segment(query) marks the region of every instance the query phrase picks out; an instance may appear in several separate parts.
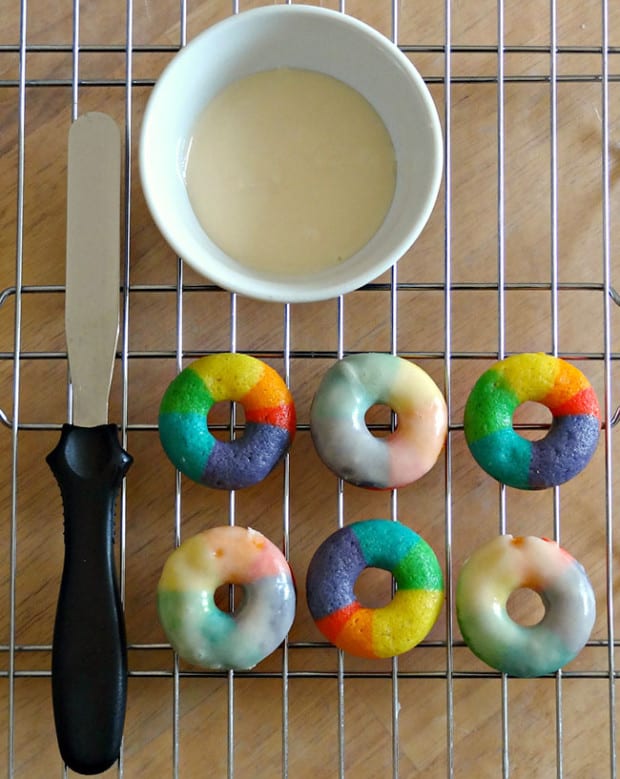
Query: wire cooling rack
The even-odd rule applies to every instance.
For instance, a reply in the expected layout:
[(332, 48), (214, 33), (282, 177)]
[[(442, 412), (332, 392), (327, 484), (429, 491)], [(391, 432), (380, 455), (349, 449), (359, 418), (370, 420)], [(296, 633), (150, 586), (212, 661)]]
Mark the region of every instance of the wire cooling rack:
[[(614, 510), (618, 487), (615, 472), (619, 296), (612, 285), (618, 267), (620, 11), (606, 0), (484, 0), (478, 3), (360, 0), (322, 4), (362, 18), (397, 43), (421, 71), (436, 101), (445, 135), (445, 176), (436, 209), (422, 237), (392, 271), (339, 301), (297, 306), (262, 304), (229, 295), (191, 273), (166, 247), (146, 212), (134, 166), (143, 105), (164, 64), (200, 29), (257, 3), (113, 0), (49, 4), (40, 0), (3, 0), (0, 39), (0, 166), (3, 184), (0, 241), (0, 440), (5, 473), (0, 494), (0, 679), (3, 765), (9, 778), (62, 775), (54, 734), (49, 687), (52, 625), (62, 561), (61, 505), (45, 460), (71, 407), (63, 331), (66, 135), (71, 120), (86, 110), (107, 110), (124, 129), (124, 214), (121, 336), (109, 418), (119, 422), (123, 446), (136, 458), (120, 496), (116, 547), (130, 648), (128, 710), (121, 761), (108, 773), (128, 777), (426, 777), (616, 777), (616, 651)], [(296, 573), (299, 599), (296, 622), (284, 646), (250, 673), (202, 673), (175, 659), (157, 622), (153, 596), (163, 561), (181, 539), (214, 524), (252, 524), (282, 546)], [(597, 596), (598, 617), (591, 639), (577, 660), (551, 678), (509, 680), (476, 660), (462, 641), (455, 621), (453, 591), (461, 562), (475, 547), (500, 532), (554, 536), (586, 566)], [(371, 516), (396, 517), (419, 531), (436, 550), (446, 574), (446, 604), (440, 621), (423, 644), (398, 660), (373, 662), (347, 657), (322, 641), (305, 607), (304, 571), (317, 545), (339, 525)], [(421, 482), (394, 493), (372, 493), (342, 484), (321, 465), (310, 443), (307, 411), (320, 377), (336, 358), (355, 351), (391, 351), (420, 363), (444, 389), (449, 407), (449, 434), (443, 458)], [(538, 349), (578, 363), (594, 384), (604, 408), (603, 435), (595, 458), (584, 473), (560, 489), (526, 495), (497, 486), (470, 458), (462, 434), (463, 405), (476, 377), (495, 360), (514, 352)], [(157, 406), (167, 384), (188, 361), (209, 351), (244, 351), (268, 361), (284, 375), (297, 401), (299, 424), (296, 440), (283, 465), (262, 484), (238, 493), (214, 493), (181, 480), (161, 453), (156, 432)], [(371, 605), (389, 599), (390, 583), (375, 571), (359, 578), (361, 596)], [(550, 421), (533, 408), (516, 420), (525, 436), (541, 436)], [(238, 411), (225, 409), (215, 425), (223, 436), (243, 427)], [(528, 596), (512, 605), (516, 617), (531, 622), (541, 606)], [(391, 425), (381, 407), (369, 419), (379, 436)]]

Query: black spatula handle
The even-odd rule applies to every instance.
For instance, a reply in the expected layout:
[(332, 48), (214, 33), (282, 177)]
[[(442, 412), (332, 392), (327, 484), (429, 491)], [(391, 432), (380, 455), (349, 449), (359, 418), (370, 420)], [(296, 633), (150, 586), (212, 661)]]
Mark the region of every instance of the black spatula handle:
[(60, 488), (64, 510), (65, 557), (54, 629), (52, 656), (52, 690), (55, 725), (61, 755), (69, 768), (81, 774), (95, 774), (104, 771), (118, 759), (125, 717), (127, 682), (127, 653), (124, 620), (114, 562), (114, 511), (117, 493), (133, 458), (120, 446), (115, 425), (81, 427), (65, 424), (57, 447), (46, 458)]

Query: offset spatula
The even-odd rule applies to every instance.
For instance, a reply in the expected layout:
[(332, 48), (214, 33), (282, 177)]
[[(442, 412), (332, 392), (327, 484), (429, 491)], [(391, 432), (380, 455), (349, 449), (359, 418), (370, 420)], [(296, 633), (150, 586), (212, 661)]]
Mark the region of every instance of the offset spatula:
[(60, 753), (68, 767), (81, 774), (101, 773), (118, 759), (123, 732), (127, 684), (127, 657), (124, 621), (114, 562), (114, 514), (117, 491), (132, 460), (119, 443), (116, 426), (108, 423), (108, 401), (119, 329), (120, 241), (120, 132), (114, 120), (102, 113), (86, 113), (72, 124), (69, 134), (68, 165), (65, 327), (73, 398), (73, 424), (63, 425), (60, 441), (46, 459), (61, 489), (64, 511), (65, 555), (53, 639), (52, 662), (52, 692), (55, 723)]

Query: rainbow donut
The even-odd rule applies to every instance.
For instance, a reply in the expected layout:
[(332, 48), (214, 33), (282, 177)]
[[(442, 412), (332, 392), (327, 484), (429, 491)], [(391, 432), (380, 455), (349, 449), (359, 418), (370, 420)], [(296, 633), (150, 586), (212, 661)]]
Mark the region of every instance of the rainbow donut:
[[(492, 667), (517, 677), (533, 677), (553, 673), (576, 657), (588, 640), (595, 620), (595, 600), (593, 590), (583, 567), (555, 542), (543, 538), (502, 535), (479, 548), (463, 565), (458, 577), (456, 597), (457, 617), (463, 638), (475, 655)], [(505, 608), (511, 593), (520, 588), (528, 588), (538, 592), (545, 606), (545, 615), (538, 624), (530, 626), (521, 625), (511, 619)]]
[[(311, 409), (311, 432), (314, 444), (321, 459), (337, 475), (355, 485), (378, 489), (402, 487), (420, 478), (434, 465), (444, 445), (447, 432), (447, 406), (440, 390), (428, 374), (412, 362), (390, 354), (370, 353), (347, 356), (334, 364), (325, 374), (314, 397)], [(376, 437), (368, 430), (364, 415), (374, 404), (386, 404), (397, 414), (396, 430), (385, 438)]]
[[(496, 363), (478, 379), (466, 403), (464, 419), (465, 436), (472, 455), (481, 467), (497, 480), (510, 486), (526, 490), (542, 489), (564, 483), (579, 473), (589, 462), (598, 444), (601, 419), (598, 401), (594, 390), (582, 372), (564, 360), (541, 353), (514, 355)], [(513, 429), (513, 415), (516, 408), (525, 401), (534, 401), (545, 405), (552, 413), (553, 419), (549, 432), (541, 440), (529, 441)]]
[[(265, 363), (251, 356), (235, 353), (225, 353), (203, 357), (193, 362), (172, 381), (162, 399), (159, 414), (159, 433), (164, 450), (174, 465), (184, 474), (195, 481), (211, 487), (232, 490), (250, 486), (264, 479), (282, 458), (292, 442), (295, 432), (296, 415), (292, 396), (278, 373)], [(207, 416), (213, 404), (220, 401), (235, 401), (242, 404), (245, 414), (245, 430), (240, 438), (225, 442), (216, 439), (209, 430)]]
[[(334, 645), (356, 656), (368, 658), (384, 658), (399, 655), (413, 648), (427, 635), (437, 620), (443, 602), (443, 576), (437, 559), (431, 547), (415, 532), (402, 524), (385, 519), (371, 519), (353, 523), (333, 533), (317, 549), (308, 568), (306, 586), (308, 607), (318, 628)], [(361, 606), (354, 593), (354, 585), (359, 575), (368, 566), (390, 571), (399, 586), (391, 602), (383, 607), (373, 609)]]
[[(163, 568), (157, 591), (157, 605), (160, 621), (172, 646), (182, 659), (197, 666), (216, 669), (250, 669), (276, 649), (286, 636), (294, 620), (296, 600), (294, 584), (288, 563), (278, 548), (259, 532), (237, 526), (223, 526), (210, 529), (186, 540), (169, 556)], [(215, 589), (224, 584), (242, 585), (244, 593), (242, 604), (233, 614), (220, 610), (214, 602)]]

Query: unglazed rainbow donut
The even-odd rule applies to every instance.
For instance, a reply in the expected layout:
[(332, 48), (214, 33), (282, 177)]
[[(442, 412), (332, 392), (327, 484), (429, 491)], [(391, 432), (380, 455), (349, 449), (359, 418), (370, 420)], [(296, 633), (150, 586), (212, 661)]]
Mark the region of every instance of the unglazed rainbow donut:
[[(437, 559), (431, 547), (415, 532), (402, 524), (385, 519), (371, 519), (353, 523), (333, 533), (317, 549), (308, 568), (306, 586), (308, 606), (319, 630), (336, 646), (354, 655), (369, 658), (384, 658), (399, 655), (413, 648), (427, 635), (437, 620), (443, 602), (443, 576)], [(390, 603), (377, 609), (362, 607), (354, 593), (354, 585), (359, 575), (368, 566), (390, 571), (399, 587)]]
[[(332, 471), (345, 480), (359, 486), (386, 489), (404, 486), (420, 478), (434, 465), (444, 445), (447, 431), (447, 415), (445, 401), (441, 392), (429, 375), (415, 364), (397, 356), (379, 353), (349, 355), (334, 364), (324, 376), (315, 395), (311, 409), (311, 434), (319, 456)], [(397, 428), (386, 438), (375, 437), (366, 426), (365, 414), (374, 404), (386, 404), (397, 414)]]
[[(520, 677), (533, 677), (555, 672), (576, 657), (589, 638), (595, 620), (595, 600), (592, 588), (583, 567), (555, 542), (536, 537), (515, 537), (503, 534), (476, 550), (461, 568), (458, 578), (456, 598), (457, 616), (463, 638), (474, 653), (487, 664), (505, 673)], [(510, 593), (520, 588), (530, 588), (540, 595), (546, 610), (543, 618), (537, 625), (523, 626), (512, 620), (505, 609)]]
[[(223, 526), (210, 529), (186, 540), (169, 556), (164, 566), (157, 590), (157, 604), (160, 621), (172, 646), (183, 659), (197, 666), (216, 669), (250, 669), (275, 650), (285, 637), (294, 619), (296, 599), (294, 585), (288, 563), (278, 548), (259, 532), (237, 526)], [(233, 614), (221, 610), (215, 605), (214, 592), (223, 584), (242, 585), (244, 592), (242, 604)]]
[[(481, 467), (497, 480), (512, 487), (528, 490), (542, 489), (564, 483), (579, 473), (590, 461), (599, 440), (600, 422), (599, 404), (594, 390), (582, 372), (564, 360), (541, 353), (510, 356), (496, 363), (478, 379), (467, 401), (464, 419), (465, 436), (472, 455)], [(513, 413), (519, 405), (528, 400), (543, 404), (552, 412), (553, 419), (549, 432), (541, 440), (529, 441), (513, 429)]]
[[(265, 363), (251, 356), (237, 353), (225, 353), (203, 357), (193, 362), (172, 381), (162, 399), (159, 414), (159, 433), (164, 450), (174, 465), (188, 477), (210, 487), (233, 490), (253, 485), (266, 477), (287, 451), (294, 437), (296, 416), (292, 396), (278, 373)], [(213, 404), (220, 401), (235, 401), (242, 404), (245, 414), (245, 430), (240, 438), (226, 442), (216, 439), (208, 429), (207, 416)]]

